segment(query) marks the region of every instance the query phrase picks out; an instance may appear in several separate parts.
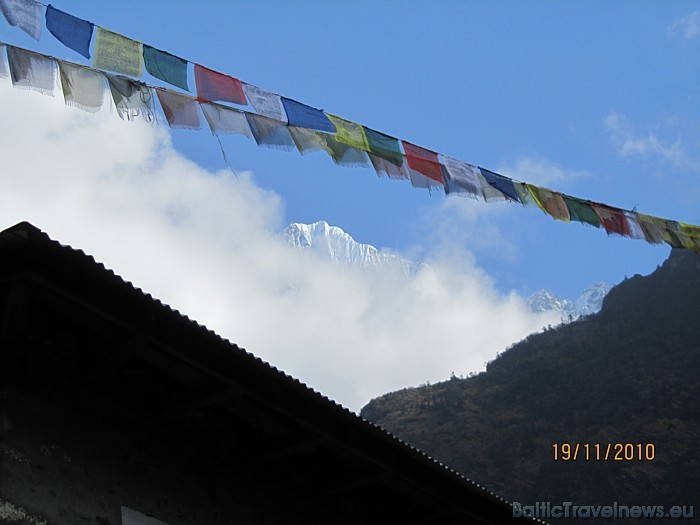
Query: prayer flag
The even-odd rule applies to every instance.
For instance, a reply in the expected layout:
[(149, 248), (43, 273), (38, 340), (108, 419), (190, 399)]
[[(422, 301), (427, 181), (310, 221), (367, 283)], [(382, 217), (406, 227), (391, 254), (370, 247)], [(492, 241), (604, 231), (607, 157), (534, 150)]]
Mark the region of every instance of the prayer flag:
[[(419, 174), (434, 180), (444, 186), (444, 180), (437, 153), (404, 141), (402, 142), (408, 165), (412, 175), (414, 171)], [(416, 185), (422, 187), (423, 181), (420, 180), (420, 177), (416, 177)]]
[(591, 206), (599, 217), (602, 225), (608, 234), (615, 234), (627, 236), (630, 236), (630, 232), (627, 223), (626, 218), (622, 210), (618, 209), (602, 204), (596, 203), (592, 203)]
[(251, 130), (245, 117), (244, 112), (218, 104), (201, 102), (201, 107), (205, 117), (213, 134), (238, 134), (246, 136), (248, 138), (252, 138)]
[(106, 75), (112, 96), (120, 118), (131, 121), (140, 116), (149, 122), (153, 122), (154, 108), (154, 103), (151, 90), (146, 84), (124, 77), (110, 75)]
[(440, 156), (446, 173), (445, 182), (446, 194), (455, 193), (465, 194), (474, 198), (478, 198), (483, 196), (481, 182), (479, 178), (478, 168), (465, 162), (450, 157)]
[(0, 44), (0, 78), (6, 78), (10, 76), (9, 69), (7, 59), (7, 49), (5, 45)]
[(568, 209), (560, 193), (543, 188), (531, 185), (527, 185), (528, 189), (539, 207), (546, 213), (558, 220), (569, 221), (570, 218)]
[(245, 94), (241, 83), (238, 79), (207, 68), (195, 63), (194, 70), (195, 80), (198, 98), (202, 101), (222, 101), (231, 102), (243, 106), (247, 105)]
[(418, 188), (430, 189), (435, 188), (442, 185), (432, 178), (424, 175), (418, 171), (413, 169), (409, 169), (409, 176), (412, 186)]
[(375, 156), (379, 157), (394, 164), (398, 167), (404, 166), (404, 156), (401, 151), (399, 141), (395, 138), (384, 134), (363, 126), (364, 133), (370, 152)]
[(77, 107), (85, 111), (93, 113), (99, 111), (103, 104), (105, 87), (104, 84), (104, 77), (102, 73), (82, 66), (65, 62), (59, 60), (58, 63), (65, 104)]
[(280, 149), (289, 150), (293, 149), (295, 145), (285, 123), (260, 115), (256, 115), (252, 113), (247, 113), (245, 115), (255, 140), (258, 145)]
[(362, 125), (346, 120), (331, 114), (326, 114), (336, 128), (336, 140), (358, 149), (366, 151), (370, 150), (367, 140), (364, 133)]
[(24, 31), (37, 41), (40, 39), (42, 26), (42, 4), (33, 0), (0, 0), (0, 9), (10, 25), (18, 27)]
[(289, 125), (304, 128), (332, 133), (336, 132), (335, 127), (323, 111), (287, 98), (282, 97), (282, 102), (288, 118)]
[(119, 73), (133, 77), (140, 77), (142, 73), (142, 56), (141, 43), (98, 26), (96, 33), (95, 55), (93, 65), (96, 69), (103, 69)]
[(305, 155), (317, 151), (325, 151), (330, 154), (332, 153), (329, 149), (323, 133), (311, 129), (295, 126), (289, 126), (289, 131), (294, 142), (301, 155)]
[(600, 227), (601, 225), (600, 219), (588, 202), (577, 198), (566, 195), (563, 195), (563, 199), (569, 211), (571, 221), (572, 220), (587, 224), (596, 227)]
[(144, 44), (143, 47), (143, 57), (146, 70), (154, 77), (184, 90), (189, 91), (187, 76), (187, 61), (171, 54)]
[(665, 225), (662, 219), (661, 219), (648, 215), (637, 213), (637, 218), (639, 225), (644, 233), (646, 241), (650, 243), (659, 244), (663, 243), (665, 239)]
[(73, 16), (57, 9), (49, 4), (46, 13), (46, 27), (56, 38), (66, 46), (72, 49), (86, 58), (90, 58), (89, 48), (94, 28), (94, 24), (88, 21)]
[(8, 46), (8, 52), (10, 72), (12, 81), (14, 87), (24, 89), (34, 90), (46, 95), (52, 96), (56, 83), (55, 61), (43, 55), (12, 46)]
[(541, 209), (540, 204), (534, 197), (528, 188), (529, 184), (513, 181), (514, 188), (522, 205), (526, 207), (537, 207)]
[(280, 96), (255, 86), (243, 82), (243, 87), (245, 94), (256, 112), (264, 116), (278, 121), (287, 122), (287, 118), (282, 101)]
[(700, 226), (679, 222), (680, 227), (682, 232), (688, 235), (695, 237), (700, 237)]
[(490, 171), (484, 168), (479, 167), (479, 169), (486, 180), (491, 186), (495, 188), (503, 194), (505, 198), (513, 201), (520, 202), (518, 195), (513, 184), (512, 180), (499, 174)]
[(665, 219), (661, 219), (665, 226), (665, 232), (664, 241), (672, 247), (675, 248), (689, 248), (687, 241), (681, 231), (680, 224), (676, 221)]
[(328, 146), (327, 150), (332, 159), (337, 165), (348, 167), (368, 167), (368, 159), (365, 151), (353, 147), (345, 143), (338, 141), (333, 135), (327, 134), (324, 137)]
[(624, 211), (624, 213), (629, 231), (630, 238), (637, 239), (646, 240), (646, 237), (640, 225), (637, 217), (637, 213), (632, 211)]
[(399, 165), (394, 161), (390, 161), (383, 157), (377, 155), (373, 153), (368, 154), (371, 163), (374, 168), (377, 175), (381, 177), (384, 174), (393, 179), (410, 179), (410, 174), (407, 165), (403, 160)]
[(484, 176), (479, 168), (478, 172), (478, 176), (481, 184), (482, 193), (485, 201), (488, 202), (502, 201), (508, 199), (501, 191), (491, 185)]
[(187, 95), (177, 93), (161, 88), (155, 88), (160, 103), (169, 125), (172, 128), (197, 129), (201, 129), (201, 120), (198, 108), (198, 103), (197, 99)]

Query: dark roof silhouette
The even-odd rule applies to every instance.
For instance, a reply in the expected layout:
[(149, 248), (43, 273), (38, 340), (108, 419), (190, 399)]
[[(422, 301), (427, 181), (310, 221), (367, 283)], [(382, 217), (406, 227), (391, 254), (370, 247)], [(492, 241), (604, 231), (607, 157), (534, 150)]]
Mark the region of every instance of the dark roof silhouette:
[[(61, 325), (81, 326), (99, 346), (71, 341), (52, 354), (57, 373), (79, 373), (86, 377), (90, 388), (145, 415), (207, 432), (215, 430), (230, 447), (230, 454), (262, 471), (272, 480), (281, 479), (293, 470), (307, 489), (324, 495), (318, 504), (352, 522), (372, 518), (398, 523), (453, 524), (476, 524), (536, 522), (540, 520), (512, 517), (512, 505), (482, 487), (241, 348), (219, 336), (125, 280), (82, 251), (59, 243), (31, 224), (23, 222), (0, 232), (0, 280), (7, 289), (0, 333), (3, 341), (29, 352), (32, 345), (26, 341), (46, 335), (33, 335), (33, 316), (41, 317), (41, 326), (51, 326), (50, 333), (61, 333)], [(129, 380), (120, 379), (128, 370)]]

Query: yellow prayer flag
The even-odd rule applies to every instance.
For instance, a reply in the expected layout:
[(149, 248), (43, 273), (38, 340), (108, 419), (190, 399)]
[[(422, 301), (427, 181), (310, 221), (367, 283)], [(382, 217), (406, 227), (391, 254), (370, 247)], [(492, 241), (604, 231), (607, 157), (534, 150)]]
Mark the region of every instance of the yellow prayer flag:
[(539, 192), (539, 188), (530, 184), (524, 183), (524, 185), (527, 189), (537, 205), (545, 214), (547, 211), (544, 206), (540, 198)]
[(682, 232), (693, 237), (696, 237), (700, 238), (700, 226), (679, 222), (680, 227)]
[(358, 149), (366, 151), (370, 151), (369, 145), (362, 125), (346, 120), (331, 114), (326, 113), (327, 117), (329, 118), (336, 128), (336, 133), (335, 137), (337, 141), (344, 143)]
[(133, 77), (141, 77), (142, 73), (142, 44), (139, 42), (97, 26), (96, 36), (95, 53), (93, 65), (96, 69), (104, 69)]

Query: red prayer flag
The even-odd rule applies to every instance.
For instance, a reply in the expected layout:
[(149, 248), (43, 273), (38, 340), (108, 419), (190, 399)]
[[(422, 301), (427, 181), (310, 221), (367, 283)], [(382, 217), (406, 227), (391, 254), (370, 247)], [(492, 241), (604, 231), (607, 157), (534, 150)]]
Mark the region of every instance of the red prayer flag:
[(194, 67), (195, 80), (198, 98), (203, 101), (226, 101), (241, 105), (247, 105), (245, 94), (241, 82), (236, 78), (208, 69), (196, 63)]
[(442, 171), (437, 153), (431, 151), (404, 141), (402, 143), (409, 168), (418, 172), (423, 175), (435, 180), (444, 185), (444, 180)]
[(592, 203), (591, 206), (599, 217), (602, 225), (608, 234), (613, 233), (626, 236), (631, 236), (630, 229), (623, 211), (619, 209), (610, 207), (602, 204)]

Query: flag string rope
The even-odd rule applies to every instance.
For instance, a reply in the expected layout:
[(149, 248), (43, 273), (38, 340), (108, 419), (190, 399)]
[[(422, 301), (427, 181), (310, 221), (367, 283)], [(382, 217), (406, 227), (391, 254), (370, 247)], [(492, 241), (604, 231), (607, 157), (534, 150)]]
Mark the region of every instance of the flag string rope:
[[(608, 235), (620, 235), (643, 240), (654, 244), (665, 243), (675, 248), (685, 248), (700, 254), (700, 226), (665, 219), (615, 207), (567, 195), (508, 177), (432, 151), (260, 88), (113, 32), (35, 0), (0, 0), (0, 8), (11, 25), (19, 25), (12, 18), (12, 7), (20, 4), (46, 7), (46, 24), (52, 34), (66, 46), (89, 58), (89, 45), (93, 39), (93, 27), (98, 27), (93, 67), (77, 64), (39, 53), (35, 54), (52, 60), (102, 74), (108, 79), (123, 79), (155, 91), (171, 128), (189, 127), (182, 112), (187, 109), (190, 118), (196, 120), (192, 112), (203, 111), (213, 133), (219, 142), (224, 160), (234, 174), (223, 147), (213, 117), (205, 109), (213, 108), (218, 112), (236, 112), (247, 119), (248, 129), (225, 131), (254, 137), (259, 145), (289, 149), (295, 146), (302, 154), (324, 149), (337, 164), (347, 166), (368, 166), (368, 158), (378, 175), (387, 175), (391, 178), (409, 179), (414, 186), (426, 188), (443, 188), (446, 194), (455, 193), (487, 201), (504, 200), (538, 207), (545, 213), (558, 220), (573, 221), (604, 228)], [(151, 76), (188, 91), (186, 63), (194, 66), (197, 97), (162, 87), (152, 86), (131, 77), (141, 77), (143, 61)], [(243, 106), (253, 105), (254, 113), (214, 102), (223, 101)], [(81, 48), (75, 39), (77, 28), (83, 26)], [(291, 141), (278, 130), (283, 126), (288, 128)], [(277, 136), (271, 138), (260, 131), (260, 126)], [(63, 19), (68, 19), (69, 32), (61, 26)], [(98, 59), (110, 68), (97, 67)], [(149, 49), (151, 63), (147, 60), (145, 47)], [(122, 106), (128, 106), (128, 99), (121, 99)], [(112, 75), (104, 69), (125, 75)], [(6, 44), (8, 48), (22, 49)]]

